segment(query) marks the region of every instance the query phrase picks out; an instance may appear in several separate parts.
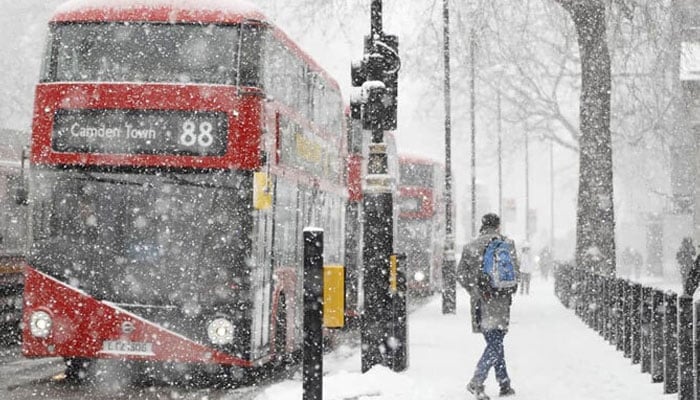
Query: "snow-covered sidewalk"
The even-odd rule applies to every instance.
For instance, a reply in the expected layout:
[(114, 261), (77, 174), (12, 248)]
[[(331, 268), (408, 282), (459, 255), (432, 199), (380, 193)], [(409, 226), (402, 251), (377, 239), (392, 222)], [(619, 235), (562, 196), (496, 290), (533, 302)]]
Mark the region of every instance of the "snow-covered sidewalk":
[[(611, 345), (577, 318), (571, 310), (564, 308), (554, 296), (552, 283), (534, 278), (529, 296), (515, 296), (512, 312), (512, 324), (505, 341), (507, 366), (517, 394), (513, 398), (523, 400), (647, 400), (676, 399), (677, 394), (664, 396), (662, 384), (652, 384), (650, 375), (640, 373), (640, 365), (634, 365)], [(471, 333), (468, 297), (460, 288), (456, 315), (441, 315), (441, 296), (436, 296), (409, 316), (409, 369), (398, 374), (382, 367), (376, 367), (364, 375), (360, 373), (360, 347), (342, 346), (324, 358), (324, 400), (417, 400), (470, 399), (474, 397), (466, 392), (465, 386), (484, 347), (483, 336)], [(301, 380), (298, 376), (293, 379), (270, 386), (255, 400), (302, 400)], [(486, 383), (486, 392), (493, 398), (498, 398), (498, 387), (492, 371)]]

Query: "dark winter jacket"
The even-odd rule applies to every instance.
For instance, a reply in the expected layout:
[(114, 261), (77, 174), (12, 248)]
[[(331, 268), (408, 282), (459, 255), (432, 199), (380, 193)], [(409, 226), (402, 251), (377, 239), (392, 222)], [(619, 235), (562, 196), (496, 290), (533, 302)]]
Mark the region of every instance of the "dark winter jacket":
[(512, 291), (505, 293), (495, 293), (489, 286), (488, 279), (482, 272), (483, 255), (488, 244), (494, 237), (500, 236), (505, 240), (510, 243), (512, 251), (511, 255), (518, 279), (520, 272), (520, 266), (513, 241), (504, 236), (500, 235), (496, 229), (486, 229), (475, 239), (464, 247), (457, 271), (459, 283), (470, 293), (471, 301), (472, 331), (478, 333), (495, 329), (508, 330), (510, 318), (510, 307), (512, 303)]

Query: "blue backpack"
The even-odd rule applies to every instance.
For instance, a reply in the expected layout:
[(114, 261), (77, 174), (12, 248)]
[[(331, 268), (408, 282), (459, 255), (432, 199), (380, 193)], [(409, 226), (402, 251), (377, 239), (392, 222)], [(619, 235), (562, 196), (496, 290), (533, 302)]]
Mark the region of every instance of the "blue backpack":
[(502, 237), (494, 237), (489, 243), (486, 248), (483, 256), (482, 271), (488, 278), (491, 288), (496, 290), (509, 289), (514, 289), (517, 285), (517, 281), (515, 267), (511, 255), (512, 248), (509, 242), (505, 241)]

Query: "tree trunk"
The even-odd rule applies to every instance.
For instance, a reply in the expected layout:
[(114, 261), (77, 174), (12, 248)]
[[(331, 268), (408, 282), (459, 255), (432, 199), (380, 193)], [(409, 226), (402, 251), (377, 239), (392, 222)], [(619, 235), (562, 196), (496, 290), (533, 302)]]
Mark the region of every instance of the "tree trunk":
[(576, 264), (581, 267), (611, 276), (615, 273), (614, 207), (613, 200), (612, 146), (610, 129), (611, 65), (606, 33), (605, 6), (601, 0), (556, 0), (568, 11), (573, 20), (577, 33), (581, 61), (582, 83), (580, 106), (580, 167), (577, 218)]

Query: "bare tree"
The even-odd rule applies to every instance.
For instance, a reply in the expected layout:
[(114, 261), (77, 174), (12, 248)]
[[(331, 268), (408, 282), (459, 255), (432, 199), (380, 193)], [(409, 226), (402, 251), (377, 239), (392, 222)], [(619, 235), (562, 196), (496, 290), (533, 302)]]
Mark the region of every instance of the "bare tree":
[(580, 139), (579, 188), (578, 193), (576, 263), (582, 267), (611, 275), (615, 274), (615, 226), (613, 192), (612, 142), (610, 128), (611, 80), (611, 64), (606, 32), (606, 7), (602, 0), (555, 0), (570, 14), (577, 32), (582, 76), (581, 85), (580, 118), (581, 135)]

